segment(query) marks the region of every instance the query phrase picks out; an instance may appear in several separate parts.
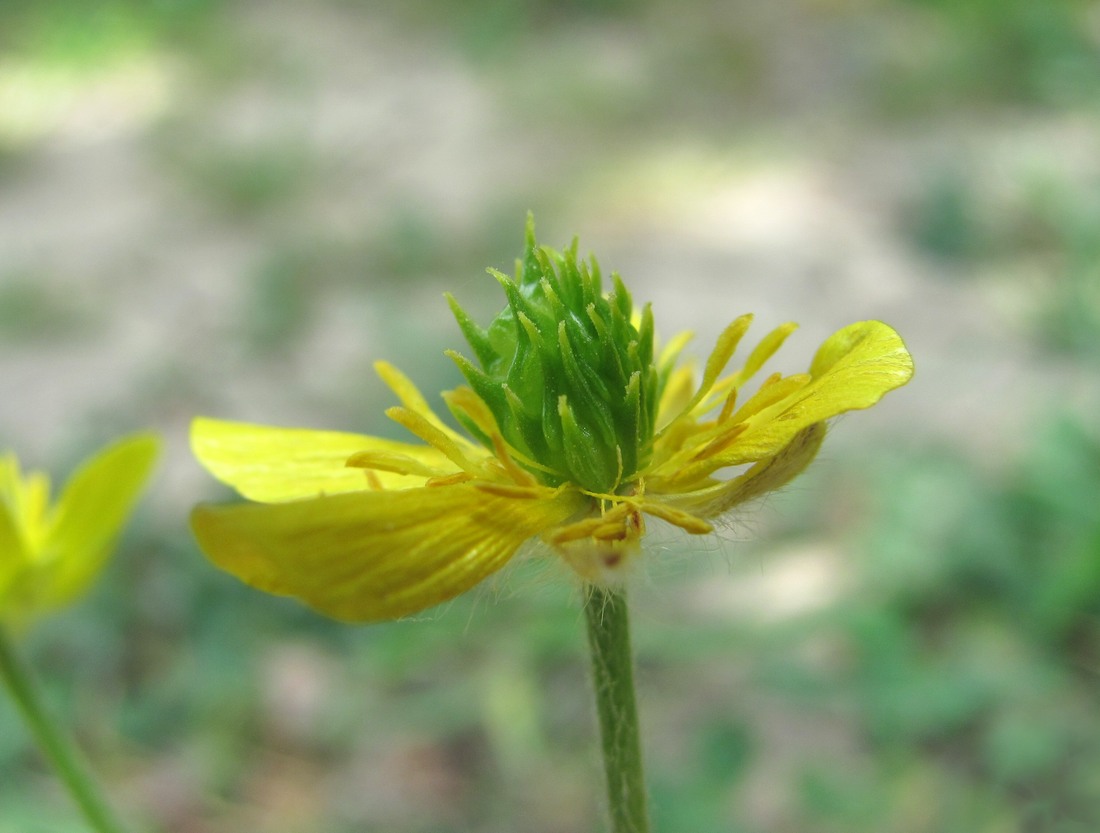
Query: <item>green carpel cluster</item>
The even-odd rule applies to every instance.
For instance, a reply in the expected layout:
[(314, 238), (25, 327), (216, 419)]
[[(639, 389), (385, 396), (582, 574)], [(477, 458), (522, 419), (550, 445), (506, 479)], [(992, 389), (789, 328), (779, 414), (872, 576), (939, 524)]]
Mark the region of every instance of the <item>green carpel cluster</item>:
[[(518, 461), (548, 486), (570, 481), (591, 492), (611, 493), (631, 483), (648, 462), (652, 447), (659, 381), (653, 358), (653, 319), (647, 304), (635, 326), (631, 296), (616, 273), (612, 275), (613, 290), (604, 296), (599, 268), (594, 258), (578, 263), (576, 239), (563, 253), (536, 244), (533, 223), (529, 217), (524, 256), (517, 264), (515, 279), (490, 269), (507, 294), (508, 305), (484, 330), (473, 321), (449, 294), (451, 308), (481, 367), (457, 353), (450, 354), (472, 388), (490, 409), (505, 441), (520, 454)], [(491, 448), (491, 440), (463, 413), (455, 413), (470, 432)]]

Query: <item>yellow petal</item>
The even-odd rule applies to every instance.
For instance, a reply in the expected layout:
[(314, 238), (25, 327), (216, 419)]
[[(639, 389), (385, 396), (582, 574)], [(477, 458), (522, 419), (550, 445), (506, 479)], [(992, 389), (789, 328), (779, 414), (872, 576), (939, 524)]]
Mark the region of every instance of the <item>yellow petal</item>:
[[(15, 579), (17, 572), (25, 567), (29, 557), (20, 530), (7, 502), (0, 499), (0, 613), (7, 607), (5, 594)], [(4, 461), (0, 460), (0, 467)]]
[(540, 499), (521, 499), (486, 493), (472, 484), (335, 495), (287, 503), (196, 507), (191, 524), (203, 550), (215, 564), (261, 590), (295, 597), (328, 616), (347, 621), (378, 621), (412, 614), (460, 594), (503, 566), (524, 542), (576, 512), (580, 498), (575, 494), (544, 489)]
[(53, 511), (41, 552), (34, 562), (43, 570), (34, 592), (43, 608), (65, 605), (85, 590), (102, 568), (114, 542), (137, 501), (153, 467), (160, 445), (156, 435), (138, 434), (116, 442), (83, 464), (67, 483)]
[(745, 429), (730, 446), (714, 457), (688, 467), (678, 475), (686, 483), (708, 470), (762, 460), (779, 452), (789, 444), (797, 434), (812, 425), (848, 411), (871, 407), (886, 393), (908, 382), (913, 372), (912, 360), (902, 340), (892, 328), (878, 321), (866, 321), (848, 326), (827, 339), (819, 350), (811, 368), (812, 381), (795, 391), (789, 396), (759, 411), (744, 422)]
[[(277, 502), (367, 489), (370, 485), (364, 469), (346, 466), (347, 461), (359, 452), (375, 452), (409, 458), (438, 473), (453, 473), (457, 468), (433, 448), (351, 433), (261, 426), (199, 417), (192, 422), (191, 443), (193, 452), (202, 465), (218, 479), (234, 488), (245, 498), (266, 502)], [(378, 483), (387, 488), (408, 488), (422, 485), (425, 477), (377, 471)]]
[(720, 515), (739, 505), (753, 500), (783, 487), (806, 468), (815, 457), (823, 441), (826, 431), (824, 423), (816, 423), (798, 433), (788, 445), (777, 454), (757, 463), (737, 477), (698, 490), (653, 497), (705, 518), (712, 518)]
[(29, 554), (38, 548), (45, 534), (46, 512), (49, 496), (49, 479), (46, 473), (31, 471), (24, 476), (21, 472), (18, 460), (14, 454), (8, 453), (0, 461), (0, 503), (6, 506), (10, 523), (21, 541), (22, 546)]
[[(900, 336), (890, 326), (874, 320), (854, 323), (843, 328), (832, 335), (820, 346), (811, 364), (810, 373), (816, 379), (833, 370), (847, 370), (864, 376), (864, 387), (870, 392), (889, 384), (887, 390), (905, 383), (911, 378), (913, 371), (913, 362)], [(867, 405), (878, 401), (878, 397), (874, 397)]]
[(14, 455), (9, 453), (0, 458), (0, 592), (2, 592), (4, 572), (14, 568), (15, 563), (24, 561), (28, 557), (27, 544), (22, 529), (24, 525), (24, 485), (21, 477), (17, 460)]

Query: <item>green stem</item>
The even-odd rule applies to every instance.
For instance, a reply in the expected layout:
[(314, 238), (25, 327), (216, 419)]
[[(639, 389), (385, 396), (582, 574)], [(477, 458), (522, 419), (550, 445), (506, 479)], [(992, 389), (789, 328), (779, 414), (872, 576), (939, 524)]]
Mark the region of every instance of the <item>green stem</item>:
[(6, 633), (0, 627), (0, 675), (43, 752), (53, 765), (92, 828), (99, 833), (124, 833), (124, 829), (116, 820), (81, 760), (75, 747), (49, 718), (39, 699), (28, 668), (22, 663), (14, 651)]
[(592, 669), (608, 793), (612, 833), (648, 833), (647, 795), (644, 782), (633, 674), (633, 665), (626, 598), (619, 591), (588, 584), (585, 589), (585, 607), (588, 637), (592, 658)]

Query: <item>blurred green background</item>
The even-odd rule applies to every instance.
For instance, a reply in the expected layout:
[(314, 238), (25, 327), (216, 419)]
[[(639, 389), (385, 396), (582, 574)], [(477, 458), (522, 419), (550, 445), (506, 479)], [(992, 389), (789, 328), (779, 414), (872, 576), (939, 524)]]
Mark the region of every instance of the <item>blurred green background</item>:
[[(823, 336), (856, 319), (883, 318), (908, 339), (918, 376), (872, 411), (840, 419), (813, 472), (706, 541), (659, 529), (632, 586), (643, 725), (657, 831), (765, 833), (1089, 833), (1100, 828), (1100, 264), (1100, 7), (1090, 0), (653, 0), (322, 2), (3, 0), (0, 17), (0, 445), (60, 477), (95, 446), (136, 427), (157, 428), (170, 446), (152, 492), (93, 596), (35, 629), (24, 641), (55, 711), (73, 726), (134, 828), (177, 833), (352, 831), (579, 833), (600, 828), (601, 796), (576, 587), (562, 566), (535, 556), (474, 593), (412, 621), (350, 629), (244, 587), (205, 564), (186, 531), (186, 511), (198, 499), (229, 499), (189, 460), (186, 427), (195, 413), (267, 423), (397, 433), (380, 415), (389, 400), (370, 363), (393, 360), (429, 392), (459, 383), (442, 350), (460, 339), (441, 296), (449, 289), (483, 319), (501, 304), (485, 266), (511, 267), (531, 208), (544, 242), (561, 246), (574, 234), (654, 306), (660, 333), (695, 329), (699, 355), (733, 316), (756, 311), (758, 335), (789, 318), (804, 325), (776, 360), (787, 372), (804, 367)], [(84, 830), (6, 702), (0, 701), (0, 833)]]

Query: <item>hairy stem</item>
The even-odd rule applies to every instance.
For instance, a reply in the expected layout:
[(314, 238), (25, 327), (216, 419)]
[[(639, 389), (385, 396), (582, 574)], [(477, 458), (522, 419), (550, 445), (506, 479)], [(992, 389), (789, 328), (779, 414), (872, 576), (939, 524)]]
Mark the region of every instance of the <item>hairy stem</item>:
[(124, 833), (124, 829), (114, 817), (74, 746), (50, 719), (40, 701), (29, 670), (15, 653), (7, 634), (0, 627), (0, 676), (44, 754), (53, 766), (91, 827), (98, 833)]
[(620, 591), (588, 584), (585, 589), (585, 608), (588, 638), (592, 659), (592, 673), (608, 792), (612, 833), (648, 833), (647, 795), (644, 782), (633, 674), (633, 665), (626, 598)]

